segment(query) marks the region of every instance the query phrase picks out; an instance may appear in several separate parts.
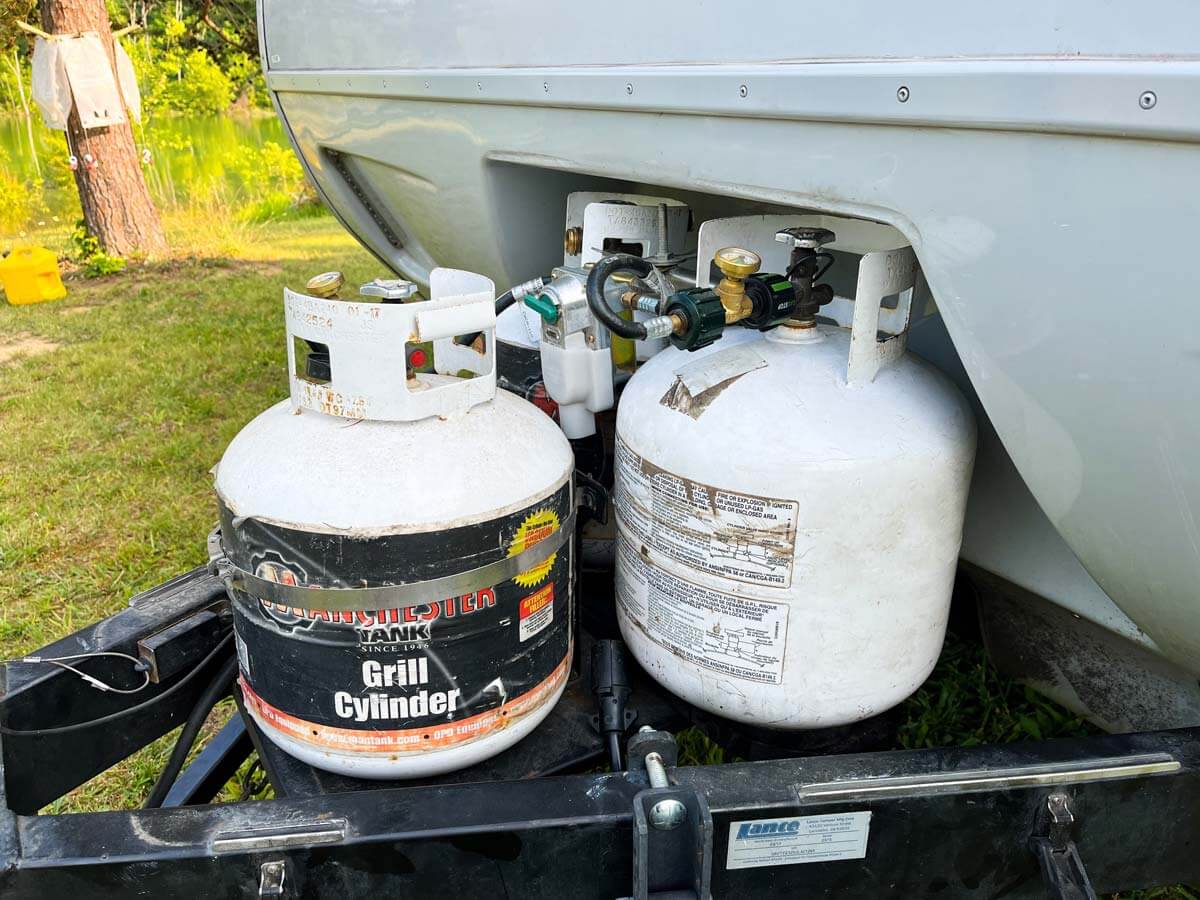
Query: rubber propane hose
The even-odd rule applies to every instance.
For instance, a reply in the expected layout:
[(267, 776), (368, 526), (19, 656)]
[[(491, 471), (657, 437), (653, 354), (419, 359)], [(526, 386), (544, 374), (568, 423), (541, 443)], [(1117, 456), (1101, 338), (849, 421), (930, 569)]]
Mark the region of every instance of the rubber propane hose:
[(515, 303), (516, 299), (511, 289), (497, 297), (495, 304), (495, 314), (498, 316)]
[(624, 320), (610, 307), (605, 299), (604, 292), (608, 278), (619, 270), (630, 270), (642, 277), (648, 276), (653, 270), (653, 265), (641, 258), (625, 254), (617, 254), (600, 260), (591, 271), (587, 279), (586, 290), (588, 304), (594, 316), (615, 335), (632, 340), (643, 340), (647, 338), (647, 331), (642, 323)]

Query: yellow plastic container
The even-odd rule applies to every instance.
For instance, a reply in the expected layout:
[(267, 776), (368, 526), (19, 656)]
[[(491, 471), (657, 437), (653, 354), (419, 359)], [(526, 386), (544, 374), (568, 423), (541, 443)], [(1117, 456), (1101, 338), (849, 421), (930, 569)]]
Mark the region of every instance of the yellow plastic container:
[(18, 247), (0, 261), (0, 282), (11, 305), (21, 305), (62, 298), (67, 294), (59, 273), (55, 253), (43, 247)]

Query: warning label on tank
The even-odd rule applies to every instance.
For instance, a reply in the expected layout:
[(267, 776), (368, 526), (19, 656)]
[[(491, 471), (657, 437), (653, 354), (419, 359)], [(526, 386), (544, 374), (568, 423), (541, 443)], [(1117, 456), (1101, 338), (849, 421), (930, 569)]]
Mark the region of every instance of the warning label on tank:
[(786, 605), (719, 593), (677, 577), (647, 561), (623, 537), (619, 539), (618, 570), (618, 602), (631, 620), (644, 630), (651, 639), (685, 660), (731, 676), (758, 683), (781, 684), (789, 609)]
[(554, 595), (554, 586), (552, 582), (533, 594), (522, 599), (519, 604), (519, 640), (524, 642), (543, 630), (553, 622)]
[(747, 583), (786, 588), (791, 584), (799, 504), (790, 501), (732, 492), (677, 476), (641, 458), (619, 439), (616, 444), (616, 505), (622, 523), (641, 543), (681, 563), (706, 572)]

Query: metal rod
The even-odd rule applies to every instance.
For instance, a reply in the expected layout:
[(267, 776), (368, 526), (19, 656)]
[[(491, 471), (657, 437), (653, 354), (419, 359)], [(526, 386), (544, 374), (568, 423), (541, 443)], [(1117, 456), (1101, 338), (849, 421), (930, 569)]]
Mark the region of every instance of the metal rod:
[(666, 771), (664, 760), (658, 752), (651, 752), (645, 756), (644, 761), (645, 766), (650, 783), (652, 788), (662, 788), (669, 787), (669, 782)]

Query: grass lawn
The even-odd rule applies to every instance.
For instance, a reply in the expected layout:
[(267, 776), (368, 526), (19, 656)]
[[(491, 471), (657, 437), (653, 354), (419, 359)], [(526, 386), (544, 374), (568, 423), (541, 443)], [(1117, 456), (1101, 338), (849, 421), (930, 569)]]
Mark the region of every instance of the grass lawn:
[[(70, 278), (66, 299), (30, 306), (0, 305), (0, 659), (23, 655), (122, 607), (131, 595), (206, 561), (205, 538), (217, 519), (209, 473), (234, 435), (255, 415), (287, 394), (281, 291), (284, 285), (301, 286), (313, 273), (341, 268), (352, 285), (383, 273), (380, 266), (330, 216), (251, 228), (209, 227), (193, 219), (173, 221), (172, 241), (196, 254), (98, 279)], [(173, 734), (54, 805), (55, 811), (139, 806), (169, 752)], [(48, 234), (39, 237), (57, 252), (65, 235)], [(213, 713), (210, 730), (231, 713), (228, 704)]]
[[(130, 596), (205, 561), (205, 538), (216, 518), (209, 472), (235, 434), (258, 412), (287, 395), (281, 293), (284, 285), (299, 287), (314, 273), (336, 268), (354, 285), (384, 272), (330, 217), (247, 227), (192, 218), (167, 220), (174, 245), (188, 248), (188, 256), (93, 280), (71, 277), (65, 300), (20, 308), (0, 303), (0, 658), (15, 658), (121, 608)], [(975, 644), (951, 639), (935, 674), (907, 704), (896, 746), (919, 747), (1048, 738), (1088, 732), (1088, 726), (1054, 704), (998, 675)], [(173, 733), (50, 807), (55, 812), (138, 806), (170, 751)], [(723, 761), (723, 751), (692, 731), (683, 736), (684, 759), (694, 764)], [(210, 735), (233, 710), (228, 701), (209, 718)], [(1180, 887), (1136, 896), (1196, 898)], [(46, 234), (40, 238), (58, 252), (64, 249), (65, 234)], [(244, 787), (231, 782), (222, 798), (237, 799)]]

